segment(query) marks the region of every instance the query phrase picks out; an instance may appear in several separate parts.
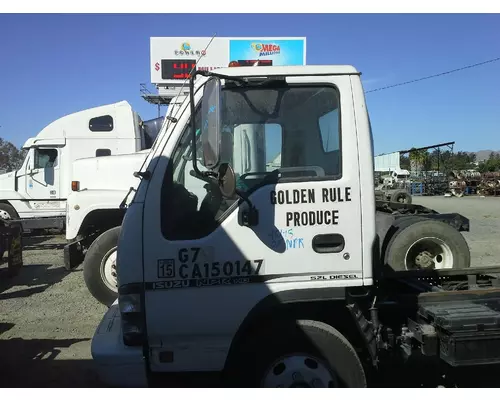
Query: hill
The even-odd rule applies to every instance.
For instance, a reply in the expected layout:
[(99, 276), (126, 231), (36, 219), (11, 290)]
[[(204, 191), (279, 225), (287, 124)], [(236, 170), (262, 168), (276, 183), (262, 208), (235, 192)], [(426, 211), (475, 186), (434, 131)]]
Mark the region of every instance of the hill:
[(488, 159), (491, 153), (500, 153), (500, 150), (480, 150), (482, 151), (478, 151), (474, 154), (476, 154), (476, 161), (483, 161)]

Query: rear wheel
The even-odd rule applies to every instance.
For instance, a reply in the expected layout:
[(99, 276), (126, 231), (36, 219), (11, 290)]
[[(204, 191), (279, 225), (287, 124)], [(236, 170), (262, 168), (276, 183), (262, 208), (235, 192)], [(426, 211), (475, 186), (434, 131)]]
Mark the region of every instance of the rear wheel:
[(416, 219), (413, 221), (405, 221), (399, 224), (397, 231), (388, 243), (384, 262), (395, 271), (422, 269), (447, 269), (456, 268), (460, 269), (470, 267), (470, 253), (468, 245), (462, 234), (454, 228), (443, 222), (435, 220), (426, 220)]
[(118, 291), (117, 288), (117, 275), (116, 260), (118, 241), (121, 227), (118, 226), (103, 233), (92, 243), (85, 256), (83, 264), (83, 272), (86, 285), (93, 297), (106, 306), (110, 306), (116, 300)]
[(248, 335), (233, 356), (236, 361), (228, 366), (227, 375), (229, 385), (240, 387), (276, 387), (280, 388), (315, 387), (366, 387), (366, 379), (363, 367), (353, 347), (345, 337), (329, 325), (316, 321), (302, 320), (300, 321), (283, 321)]

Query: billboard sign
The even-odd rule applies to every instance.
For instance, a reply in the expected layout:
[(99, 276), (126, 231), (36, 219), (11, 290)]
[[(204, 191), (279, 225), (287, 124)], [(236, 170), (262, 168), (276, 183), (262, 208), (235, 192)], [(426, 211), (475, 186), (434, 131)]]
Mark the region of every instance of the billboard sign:
[(230, 61), (247, 60), (270, 60), (273, 66), (280, 66), (305, 65), (305, 40), (299, 39), (267, 39), (262, 40), (256, 39), (237, 39), (229, 41), (229, 55)]
[(150, 61), (151, 83), (163, 87), (173, 87), (182, 85), (188, 77), (191, 70), (195, 67), (199, 70), (211, 70), (228, 66), (231, 61), (238, 61), (244, 65), (252, 65), (257, 60), (262, 61), (262, 65), (306, 65), (306, 38), (222, 38), (196, 37), (187, 38), (179, 37), (150, 37)]

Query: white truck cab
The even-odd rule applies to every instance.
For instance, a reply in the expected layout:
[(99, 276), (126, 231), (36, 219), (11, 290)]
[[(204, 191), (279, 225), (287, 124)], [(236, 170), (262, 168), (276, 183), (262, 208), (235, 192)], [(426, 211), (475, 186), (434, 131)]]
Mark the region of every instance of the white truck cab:
[[(448, 295), (442, 286), (413, 281), (408, 272), (442, 272), (468, 275), (470, 256), (467, 245), (460, 231), (468, 229), (468, 219), (458, 215), (439, 214), (419, 206), (375, 201), (372, 138), (360, 75), (353, 66), (256, 67), (225, 68), (210, 72), (195, 72), (190, 81), (190, 97), (183, 102), (178, 116), (159, 137), (138, 174), (141, 180), (127, 208), (118, 237), (116, 263), (118, 298), (106, 314), (92, 339), (92, 355), (106, 382), (120, 386), (164, 385), (174, 376), (219, 374), (223, 383), (240, 387), (366, 387), (368, 369), (379, 368), (386, 356), (401, 349), (436, 355), (435, 349), (426, 347), (430, 340), (440, 340), (436, 333), (440, 328), (431, 316), (450, 312), (440, 294)], [(452, 364), (458, 360), (484, 362), (485, 350), (474, 356), (454, 354), (446, 359)], [(423, 314), (403, 307), (402, 296), (416, 296), (412, 302), (425, 308)], [(470, 324), (470, 312), (456, 318)], [(488, 361), (500, 362), (499, 353), (492, 353)]]
[(90, 293), (99, 301), (109, 307), (117, 297), (116, 274), (116, 249), (120, 227), (125, 211), (122, 203), (132, 191), (136, 189), (140, 181), (133, 173), (140, 171), (150, 154), (150, 148), (156, 146), (156, 138), (165, 134), (177, 116), (179, 108), (186, 97), (184, 92), (180, 92), (171, 99), (166, 116), (143, 122), (144, 129), (151, 141), (148, 149), (129, 154), (106, 157), (80, 159), (73, 162), (72, 186), (67, 201), (66, 224), (66, 238), (68, 242), (64, 249), (66, 269), (72, 270), (83, 262), (84, 278)]
[(7, 219), (21, 219), (24, 229), (36, 228), (63, 227), (66, 210), (66, 199), (71, 191), (72, 169), (74, 160), (90, 157), (97, 157), (136, 152), (151, 146), (151, 141), (145, 133), (139, 116), (125, 100), (117, 103), (92, 108), (74, 113), (63, 117), (46, 126), (37, 136), (27, 140), (23, 147), (28, 152), (20, 169), (0, 176), (0, 217)]
[[(265, 77), (260, 84), (238, 87), (228, 82), (222, 91), (221, 160), (232, 162), (240, 194), (250, 200), (252, 206), (232, 195), (227, 199), (222, 198), (218, 188), (194, 175), (196, 170), (207, 171), (203, 164), (203, 152), (199, 151), (197, 166), (193, 167), (190, 99), (185, 100), (175, 124), (158, 141), (142, 171), (143, 178), (125, 215), (120, 234), (117, 259), (120, 315), (114, 313), (117, 322), (121, 319), (123, 329), (101, 325), (93, 341), (92, 354), (99, 363), (101, 337), (113, 335), (118, 344), (114, 350), (136, 348), (137, 367), (143, 371), (142, 346), (147, 341), (147, 368), (153, 373), (183, 371), (223, 371), (232, 346), (246, 319), (258, 305), (286, 298), (290, 301), (325, 296), (329, 298), (349, 286), (355, 287), (372, 284), (372, 247), (375, 237), (375, 205), (373, 187), (372, 142), (359, 74), (352, 66), (308, 66), (304, 67), (243, 67), (217, 70), (221, 75)], [(202, 103), (204, 77), (200, 78), (194, 97), (196, 113), (195, 126), (204, 135), (207, 120)], [(266, 165), (275, 160), (280, 152), (280, 167), (269, 173)], [(102, 366), (106, 369), (119, 360), (107, 357)], [(148, 310), (145, 319), (139, 316), (144, 309)], [(357, 383), (363, 376), (352, 376)]]

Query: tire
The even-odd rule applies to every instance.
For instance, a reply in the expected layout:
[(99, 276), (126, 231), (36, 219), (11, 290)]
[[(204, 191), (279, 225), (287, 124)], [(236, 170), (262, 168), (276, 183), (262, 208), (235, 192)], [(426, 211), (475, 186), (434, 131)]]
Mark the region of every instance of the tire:
[[(423, 220), (419, 218), (403, 220), (397, 224), (398, 229), (388, 243), (385, 253), (384, 259), (384, 263), (395, 271), (400, 271), (418, 269), (441, 269), (448, 268), (461, 269), (470, 267), (470, 251), (467, 242), (461, 233), (446, 223), (436, 220)], [(423, 251), (426, 251), (434, 261), (430, 262), (428, 257), (425, 259), (419, 258)]]
[(11, 219), (11, 220), (15, 219), (19, 219), (19, 216), (17, 212), (14, 207), (13, 208), (10, 204), (4, 203), (0, 203), (0, 219), (4, 219), (2, 215), (2, 214), (7, 213), (9, 216), (10, 217), (6, 219)]
[[(226, 382), (229, 386), (244, 387), (302, 387), (303, 383), (295, 381), (293, 385), (287, 384), (293, 381), (290, 377), (291, 371), (298, 371), (292, 368), (299, 366), (306, 371), (302, 374), (309, 384), (316, 380), (307, 374), (328, 369), (334, 378), (332, 381), (322, 380), (323, 385), (315, 385), (305, 387), (332, 387), (332, 383), (338, 387), (366, 387), (366, 376), (362, 365), (353, 347), (345, 337), (332, 327), (322, 322), (308, 320), (288, 321), (277, 321), (270, 326), (260, 326), (246, 336), (232, 355), (226, 371)], [(297, 360), (314, 360), (310, 363), (302, 362), (294, 365), (290, 363), (287, 371), (287, 362), (292, 356)], [(275, 377), (278, 381), (282, 378), (285, 383), (276, 385)], [(306, 366), (316, 364), (316, 369)], [(280, 361), (281, 357), (291, 356)]]
[(390, 202), (398, 203), (411, 204), (412, 200), (411, 195), (404, 190), (395, 190), (397, 191), (393, 192), (390, 198)]
[(83, 274), (86, 285), (93, 297), (103, 304), (110, 307), (117, 297), (117, 288), (111, 290), (112, 282), (108, 280), (106, 285), (106, 279), (104, 273), (104, 266), (110, 255), (112, 256), (112, 252), (116, 250), (120, 233), (121, 225), (108, 230), (96, 238), (89, 248), (85, 256), (83, 263)]

